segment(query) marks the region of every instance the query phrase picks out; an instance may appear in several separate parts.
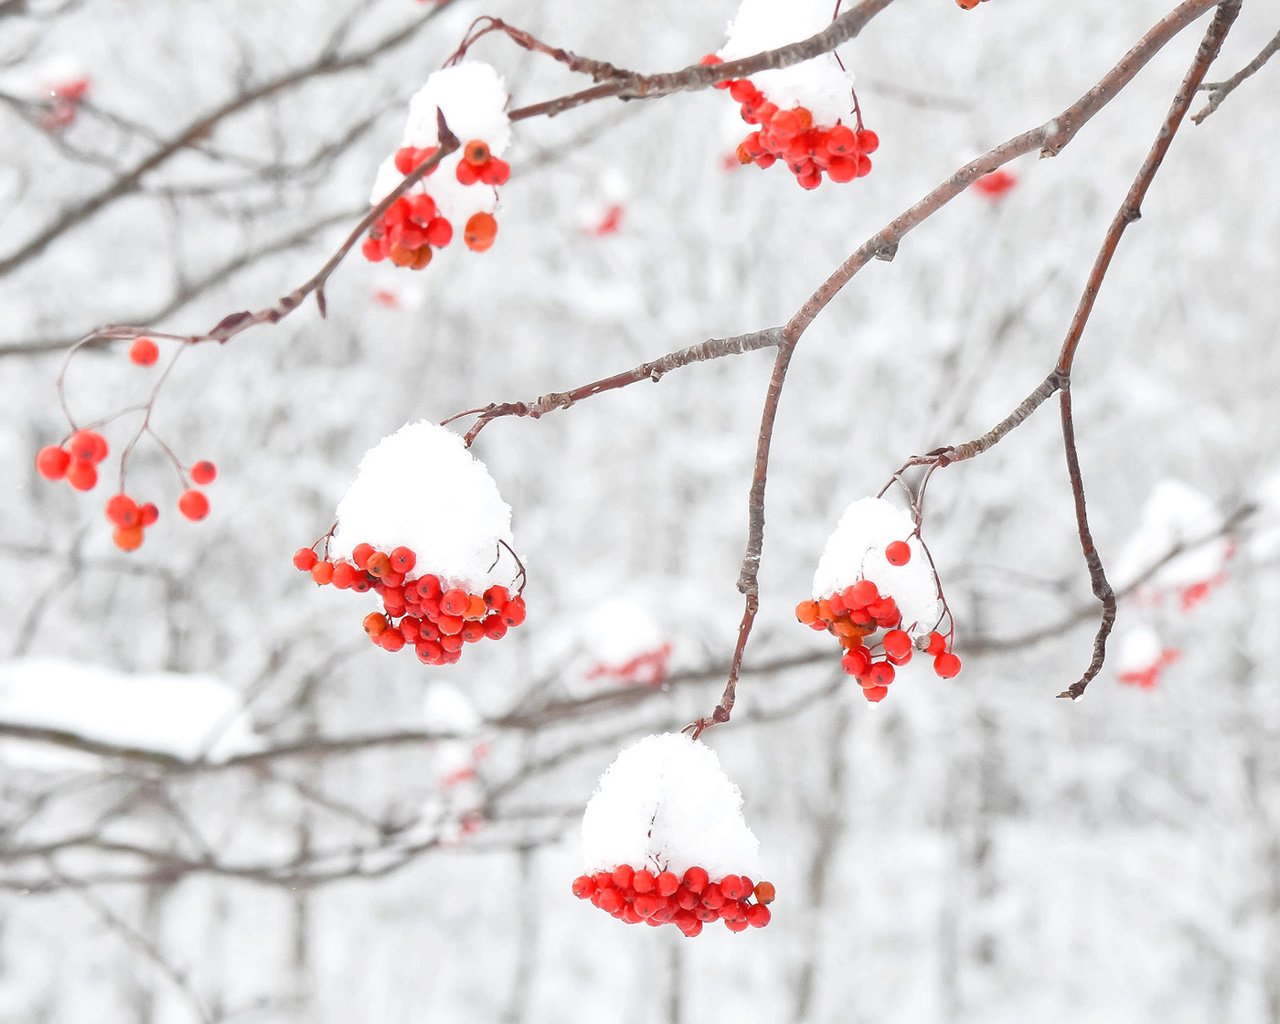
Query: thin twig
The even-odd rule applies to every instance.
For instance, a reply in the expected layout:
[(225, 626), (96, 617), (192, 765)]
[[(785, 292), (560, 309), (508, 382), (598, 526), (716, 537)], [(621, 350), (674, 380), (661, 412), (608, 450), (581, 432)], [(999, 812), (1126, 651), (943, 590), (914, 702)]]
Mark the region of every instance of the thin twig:
[(1218, 108), (1225, 98), (1244, 81), (1259, 71), (1280, 49), (1280, 32), (1277, 33), (1251, 62), (1230, 78), (1222, 82), (1212, 83), (1205, 83), (1199, 86), (1200, 91), (1207, 91), (1209, 95), (1206, 105), (1191, 118), (1196, 125), (1201, 123)]

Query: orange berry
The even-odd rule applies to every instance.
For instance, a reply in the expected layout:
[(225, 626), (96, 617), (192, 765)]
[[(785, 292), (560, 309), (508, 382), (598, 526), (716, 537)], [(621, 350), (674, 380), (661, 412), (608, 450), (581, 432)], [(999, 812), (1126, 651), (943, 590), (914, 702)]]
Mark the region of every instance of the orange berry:
[(464, 231), (464, 242), (469, 249), (478, 252), (487, 251), (492, 245), (496, 237), (497, 227), (495, 218), (487, 212), (477, 212), (468, 219)]
[(815, 601), (809, 600), (800, 602), (796, 607), (795, 612), (798, 621), (802, 624), (809, 625), (816, 621), (818, 614), (818, 605)]
[(135, 364), (141, 366), (150, 366), (155, 364), (159, 357), (159, 348), (151, 338), (142, 337), (136, 339), (132, 344), (129, 351), (129, 358)]
[(363, 628), (370, 637), (375, 639), (381, 635), (389, 626), (389, 622), (385, 615), (377, 612), (371, 612), (363, 619)]
[(756, 884), (754, 891), (754, 895), (757, 902), (762, 905), (772, 903), (776, 897), (776, 891), (773, 884), (767, 881), (763, 881)]
[(483, 140), (473, 140), (466, 143), (463, 149), (463, 159), (474, 166), (478, 167), (483, 165), (489, 161), (491, 155), (489, 147)]
[(117, 527), (113, 532), (113, 540), (117, 547), (124, 551), (134, 551), (142, 544), (144, 538), (142, 526), (137, 525), (127, 527)]
[(210, 509), (208, 498), (200, 491), (193, 488), (183, 492), (178, 501), (178, 508), (182, 515), (193, 521), (203, 520), (208, 514)]

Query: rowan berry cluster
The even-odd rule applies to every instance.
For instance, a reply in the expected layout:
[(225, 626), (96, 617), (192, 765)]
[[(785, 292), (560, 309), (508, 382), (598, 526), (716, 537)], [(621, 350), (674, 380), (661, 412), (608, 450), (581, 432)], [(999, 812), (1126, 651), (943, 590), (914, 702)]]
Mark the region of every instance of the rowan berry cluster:
[[(796, 608), (797, 620), (815, 630), (827, 631), (836, 636), (845, 652), (842, 659), (843, 670), (857, 679), (868, 701), (877, 702), (883, 700), (896, 676), (896, 666), (906, 665), (918, 650), (932, 657), (934, 670), (941, 678), (952, 678), (961, 671), (961, 661), (950, 649), (950, 638), (936, 631), (915, 638), (903, 628), (902, 614), (893, 596), (881, 591), (875, 582), (860, 577), (854, 583), (819, 600), (801, 601)], [(905, 565), (911, 558), (911, 547), (904, 541), (892, 541), (885, 549), (886, 560), (893, 566)]]
[[(363, 255), (372, 263), (388, 259), (397, 266), (420, 270), (430, 264), (434, 251), (449, 246), (454, 236), (454, 226), (441, 213), (429, 192), (424, 186), (411, 195), (401, 196), (371, 228), (362, 248)], [(467, 186), (479, 183), (495, 187), (505, 184), (510, 174), (509, 164), (492, 154), (485, 141), (471, 140), (464, 145), (455, 172), (458, 182)], [(463, 231), (463, 242), (471, 251), (484, 252), (492, 246), (497, 233), (497, 222), (491, 213), (479, 211), (469, 217)], [(395, 168), (406, 176), (436, 153), (435, 147), (424, 148), (403, 147), (395, 154)], [(435, 166), (426, 175), (434, 174)]]
[[(831, 181), (843, 183), (869, 174), (873, 166), (869, 155), (879, 148), (877, 133), (862, 128), (860, 117), (857, 130), (839, 122), (829, 127), (815, 126), (812, 112), (803, 105), (784, 110), (773, 103), (748, 79), (736, 79), (717, 83), (716, 88), (727, 89), (734, 100), (740, 104), (742, 119), (749, 124), (761, 126), (739, 144), (736, 157), (740, 163), (766, 168), (781, 160), (795, 175), (799, 184), (806, 189), (815, 189), (821, 184), (824, 170)], [(717, 55), (709, 54), (700, 62), (706, 66), (723, 63)]]
[(672, 645), (667, 642), (658, 647), (635, 655), (620, 664), (597, 663), (587, 670), (586, 675), (587, 680), (602, 679), (613, 679), (625, 683), (638, 683), (656, 686), (665, 680), (669, 671), (669, 659), (672, 652)]
[(364, 593), (373, 590), (381, 600), (383, 611), (368, 613), (362, 623), (373, 644), (393, 653), (409, 646), (425, 665), (456, 664), (465, 644), (487, 639), (498, 640), (526, 619), (525, 603), (521, 594), (512, 595), (506, 586), (494, 585), (479, 595), (430, 573), (413, 575), (418, 563), (414, 550), (402, 546), (385, 553), (364, 542), (354, 547), (351, 560), (319, 557), (313, 548), (301, 548), (294, 554), (293, 563), (298, 570), (309, 573), (317, 584)]
[[(74, 432), (63, 444), (46, 446), (38, 452), (35, 463), (38, 474), (50, 481), (66, 480), (75, 490), (90, 491), (98, 484), (98, 467), (109, 455), (109, 446), (104, 436), (96, 430), (82, 429)], [(109, 499), (105, 506), (105, 516), (113, 526), (113, 542), (123, 551), (134, 551), (143, 543), (145, 529), (155, 524), (159, 517), (158, 507), (152, 502), (140, 503), (126, 493), (118, 493)], [(209, 511), (208, 497), (195, 487), (187, 487), (179, 497), (178, 509), (187, 519), (200, 520), (206, 517)], [(216, 467), (211, 461), (203, 460), (191, 465), (189, 472), (191, 482), (202, 485), (212, 483), (216, 476)]]
[(669, 923), (676, 926), (688, 937), (699, 935), (705, 923), (722, 920), (730, 931), (740, 932), (750, 927), (762, 928), (770, 923), (771, 913), (767, 905), (775, 899), (775, 887), (767, 881), (755, 883), (748, 877), (729, 874), (714, 883), (704, 868), (691, 866), (681, 877), (670, 871), (655, 872), (623, 865), (613, 870), (581, 875), (573, 881), (573, 894), (628, 924), (644, 923), (655, 927)]

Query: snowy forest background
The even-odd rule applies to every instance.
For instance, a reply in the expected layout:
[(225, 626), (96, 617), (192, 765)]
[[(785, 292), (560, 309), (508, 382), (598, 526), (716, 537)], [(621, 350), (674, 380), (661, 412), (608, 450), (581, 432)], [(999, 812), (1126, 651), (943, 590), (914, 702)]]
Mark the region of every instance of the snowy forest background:
[[(527, 625), (446, 669), (374, 649), (359, 630), (369, 599), (319, 590), (290, 567), (290, 553), (325, 531), (362, 451), (406, 421), (578, 385), (681, 346), (781, 323), (851, 250), (971, 157), (1065, 108), (1172, 6), (1167, 0), (990, 3), (966, 14), (948, 0), (900, 0), (843, 50), (881, 147), (869, 178), (804, 193), (786, 173), (725, 165), (744, 129), (726, 95), (712, 91), (584, 108), (518, 129), (497, 244), (487, 255), (452, 252), (418, 275), (352, 258), (330, 283), (327, 321), (312, 310), (185, 358), (155, 414), (183, 455), (219, 463), (210, 520), (190, 525), (169, 510), (137, 554), (112, 549), (100, 502), (37, 480), (32, 454), (64, 433), (53, 384), (65, 347), (94, 324), (126, 321), (186, 332), (273, 300), (313, 273), (363, 211), (373, 172), (398, 141), (406, 101), (480, 13), (496, 14), (572, 50), (643, 70), (678, 69), (719, 46), (732, 4), (376, 0), (0, 3), (0, 580), (0, 1022), (692, 1022), (1280, 1021), (1280, 541), (1280, 417), (1276, 416), (1280, 204), (1266, 182), (1275, 163), (1275, 67), (1246, 83), (1202, 126), (1185, 125), (1119, 253), (1081, 347), (1073, 388), (1081, 458), (1099, 550), (1112, 568), (1157, 562), (1184, 511), (1210, 529), (1233, 516), (1234, 557), (1197, 555), (1121, 604), (1114, 657), (1080, 704), (1053, 699), (1086, 665), (1097, 612), (1079, 550), (1055, 413), (1046, 409), (987, 455), (935, 477), (925, 529), (957, 616), (958, 680), (904, 679), (880, 706), (866, 704), (825, 640), (793, 622), (825, 538), (848, 501), (879, 489), (905, 457), (985, 432), (1049, 371), (1097, 248), (1195, 51), (1203, 22), (1179, 36), (1054, 160), (1017, 160), (1018, 185), (999, 202), (964, 194), (853, 283), (816, 322), (796, 355), (775, 436), (758, 620), (733, 722), (706, 735), (741, 790), (777, 900), (768, 929), (695, 937), (621, 925), (571, 897), (582, 807), (620, 746), (708, 713), (719, 694), (742, 606), (735, 588), (767, 353), (698, 365), (543, 419), (494, 422), (475, 445), (509, 500), (529, 576)], [(142, 378), (117, 346), (84, 353), (68, 381), (78, 409), (107, 411), (134, 400)], [(477, 47), (526, 104), (579, 86), (563, 69), (492, 37)], [(246, 102), (88, 216), (66, 214), (213, 111), (242, 94)], [(1145, 628), (1180, 655), (1151, 688), (1119, 684), (1126, 637)], [(1278, 28), (1266, 5), (1246, 3), (1211, 81), (1242, 67)], [(669, 642), (671, 674), (659, 688), (591, 671)], [(66, 73), (92, 79), (73, 124), (50, 131), (42, 91)], [(158, 458), (137, 473), (171, 488)], [(618, 231), (596, 231), (618, 206)]]

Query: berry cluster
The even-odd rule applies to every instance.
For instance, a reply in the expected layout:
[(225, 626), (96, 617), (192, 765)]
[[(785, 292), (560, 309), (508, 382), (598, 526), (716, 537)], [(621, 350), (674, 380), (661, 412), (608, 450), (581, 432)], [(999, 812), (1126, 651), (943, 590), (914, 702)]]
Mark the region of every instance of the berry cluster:
[(1155, 689), (1165, 668), (1177, 661), (1181, 656), (1179, 650), (1168, 648), (1163, 648), (1155, 662), (1141, 668), (1121, 671), (1118, 677), (1120, 683), (1135, 686), (1141, 689)]
[[(811, 111), (803, 105), (782, 111), (747, 79), (736, 79), (717, 83), (716, 88), (727, 89), (740, 106), (743, 121), (761, 127), (747, 136), (736, 150), (739, 163), (767, 168), (782, 159), (804, 189), (815, 189), (821, 184), (824, 170), (831, 181), (843, 183), (869, 174), (873, 166), (869, 156), (880, 146), (877, 133), (862, 128), (860, 114), (856, 130), (839, 122), (830, 127), (815, 126)], [(700, 61), (705, 65), (723, 63), (717, 55), (708, 55)]]
[[(952, 678), (961, 671), (961, 661), (949, 648), (951, 638), (936, 631), (914, 640), (902, 626), (902, 615), (894, 598), (881, 592), (873, 581), (861, 577), (852, 584), (820, 600), (801, 601), (796, 608), (797, 620), (815, 630), (825, 630), (836, 636), (845, 652), (841, 662), (845, 672), (857, 679), (868, 701), (878, 702), (884, 699), (896, 674), (896, 667), (909, 662), (917, 649), (933, 658), (934, 671), (942, 678)], [(908, 563), (912, 551), (905, 541), (893, 541), (885, 549), (886, 560), (897, 567)]]
[[(97, 466), (107, 457), (110, 449), (106, 440), (98, 431), (83, 429), (76, 431), (63, 445), (49, 445), (40, 450), (36, 458), (36, 467), (41, 476), (51, 481), (66, 479), (75, 490), (90, 491), (98, 482)], [(136, 499), (123, 492), (112, 496), (106, 503), (105, 516), (114, 527), (113, 542), (123, 551), (134, 551), (143, 543), (145, 529), (155, 524), (159, 517), (158, 507), (152, 502), (138, 503)], [(203, 520), (211, 509), (207, 496), (196, 487), (187, 487), (178, 498), (178, 510), (187, 518), (194, 521)], [(200, 460), (189, 468), (190, 482), (203, 486), (213, 482), (217, 474), (216, 466), (208, 460)]]
[(312, 547), (297, 550), (292, 562), (299, 571), (308, 572), (317, 584), (364, 593), (373, 590), (380, 597), (384, 611), (366, 614), (362, 625), (374, 644), (392, 653), (410, 646), (422, 662), (431, 666), (457, 663), (464, 645), (485, 639), (498, 640), (526, 619), (524, 597), (496, 584), (479, 595), (429, 574), (413, 575), (418, 560), (413, 550), (402, 546), (385, 553), (364, 542), (353, 547), (352, 560), (320, 558)]
[[(454, 237), (453, 225), (440, 213), (434, 200), (425, 189), (412, 195), (401, 196), (371, 228), (362, 248), (363, 255), (372, 263), (388, 259), (397, 266), (420, 270), (430, 264), (434, 250), (446, 248)], [(484, 184), (496, 187), (506, 183), (510, 174), (509, 164), (493, 155), (485, 141), (473, 140), (464, 145), (455, 172), (458, 181), (464, 185)], [(464, 244), (473, 251), (484, 252), (491, 247), (496, 236), (497, 224), (492, 214), (480, 210), (468, 219), (463, 232)], [(396, 170), (406, 175), (434, 154), (435, 147), (423, 149), (403, 146), (395, 155)]]
[(697, 936), (705, 923), (722, 919), (729, 930), (739, 933), (749, 927), (763, 928), (770, 923), (771, 913), (767, 906), (775, 897), (775, 887), (767, 881), (756, 883), (746, 876), (728, 875), (714, 883), (702, 867), (691, 867), (680, 877), (670, 871), (654, 872), (623, 865), (612, 870), (579, 876), (573, 883), (573, 893), (626, 923), (633, 924), (643, 922), (654, 927), (668, 923), (675, 925), (688, 937)]
[(613, 665), (602, 662), (591, 666), (586, 673), (586, 679), (591, 680), (603, 678), (616, 680), (623, 683), (637, 683), (656, 686), (665, 680), (669, 671), (668, 663), (672, 650), (672, 645), (668, 642), (648, 651), (637, 654), (620, 664)]

